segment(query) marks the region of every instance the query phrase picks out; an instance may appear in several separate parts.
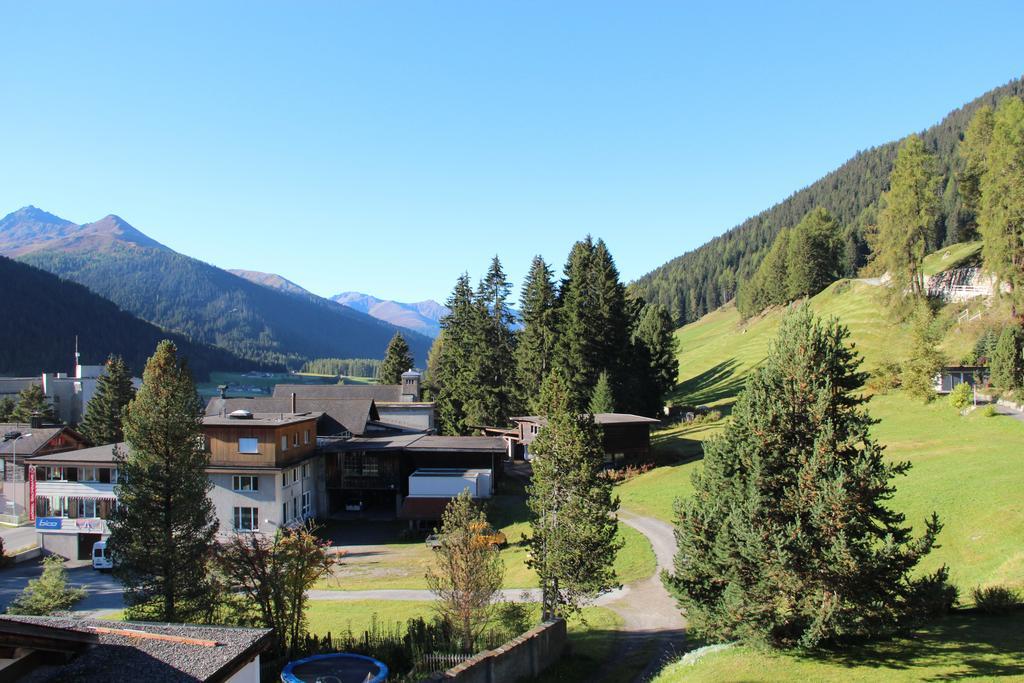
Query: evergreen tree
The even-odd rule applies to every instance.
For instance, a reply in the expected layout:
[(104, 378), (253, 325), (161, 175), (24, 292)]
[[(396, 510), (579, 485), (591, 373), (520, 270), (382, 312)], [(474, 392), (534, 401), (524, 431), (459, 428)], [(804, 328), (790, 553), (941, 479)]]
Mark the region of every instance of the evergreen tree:
[(865, 380), (857, 354), (846, 344), (848, 330), (834, 321), (817, 321), (807, 306), (786, 317), (763, 365), (751, 374), (722, 435), (705, 444), (704, 471), (694, 475), (694, 494), (677, 505), (676, 539), (679, 547), (671, 580), (692, 631), (715, 641), (736, 639), (809, 647), (886, 634), (912, 624), (952, 603), (956, 592), (947, 585), (945, 567), (930, 576), (913, 578), (914, 567), (933, 547), (941, 525), (933, 514), (922, 537), (915, 540), (902, 515), (886, 507), (894, 492), (892, 478), (906, 472), (910, 464), (885, 462), (881, 448), (868, 433), (873, 422), (863, 407), (864, 399), (853, 394)]
[(784, 304), (790, 301), (789, 288), (788, 259), (791, 230), (782, 228), (779, 232), (754, 275), (740, 288), (737, 298), (737, 307), (741, 314), (746, 318), (760, 313), (770, 306)]
[(437, 387), (436, 410), (440, 433), (451, 435), (463, 435), (469, 433), (469, 425), (466, 419), (466, 402), (474, 390), (473, 384), (472, 363), (476, 333), (483, 327), (479, 323), (480, 307), (476, 304), (468, 275), (464, 273), (457, 281), (452, 295), (447, 302), (450, 313), (441, 320), (442, 333), (444, 341), (439, 350), (436, 377), (431, 380)]
[(409, 347), (401, 332), (396, 332), (388, 344), (384, 359), (379, 369), (378, 376), (379, 383), (388, 385), (401, 384), (401, 375), (413, 368), (413, 358)]
[(623, 542), (617, 538), (617, 519), (618, 499), (613, 497), (610, 481), (602, 475), (603, 451), (598, 429), (590, 415), (579, 412), (569, 383), (556, 370), (545, 380), (541, 403), (546, 420), (530, 449), (534, 454), (532, 479), (527, 489), (531, 532), (527, 542), (530, 551), (528, 565), (537, 572), (542, 593), (542, 617), (569, 616), (579, 609), (582, 602), (616, 586), (614, 559)]
[(8, 422), (13, 420), (12, 416), (15, 410), (16, 406), (14, 399), (8, 396), (6, 397), (0, 398), (0, 422)]
[(984, 241), (983, 256), (987, 268), (1013, 289), (1015, 299), (1020, 300), (1020, 290), (1024, 284), (1024, 103), (1018, 98), (1007, 98), (1000, 103), (994, 115), (991, 141), (987, 150), (987, 168), (981, 180), (981, 203), (979, 217), (979, 228)]
[(441, 365), (443, 353), (444, 336), (444, 330), (442, 330), (435, 339), (428, 353), (427, 360), (427, 365), (423, 379), (423, 387), (425, 395), (431, 400), (436, 400), (440, 389), (439, 379), (441, 372)]
[(95, 393), (88, 403), (80, 429), (81, 434), (94, 445), (118, 443), (124, 440), (122, 421), (123, 412), (134, 396), (135, 392), (130, 373), (123, 359), (116, 355), (111, 355), (108, 359), (103, 373), (98, 378)]
[(624, 288), (613, 260), (602, 240), (593, 241), (589, 236), (574, 245), (565, 268), (565, 274), (559, 294), (559, 339), (556, 349), (554, 366), (568, 383), (569, 394), (576, 410), (585, 411), (590, 394), (600, 372), (607, 370), (613, 391), (622, 398), (629, 367), (628, 359), (629, 337), (633, 322), (628, 315)]
[(1024, 386), (1024, 356), (1022, 356), (1022, 347), (1024, 347), (1024, 331), (1017, 323), (1005, 326), (999, 336), (991, 357), (991, 383), (1002, 390), (1015, 390)]
[(919, 301), (911, 318), (911, 347), (909, 356), (903, 364), (901, 375), (901, 386), (911, 396), (925, 402), (933, 400), (935, 396), (934, 383), (934, 376), (941, 368), (945, 359), (937, 347), (941, 337), (934, 325), (934, 317), (926, 301)]
[(37, 579), (31, 579), (21, 593), (17, 595), (7, 608), (7, 613), (17, 615), (49, 616), (59, 611), (66, 611), (87, 594), (83, 588), (73, 588), (68, 586), (68, 577), (63, 558), (57, 555), (47, 555), (43, 561), (44, 568), (41, 576)]
[(591, 397), (588, 410), (591, 414), (612, 413), (616, 412), (614, 396), (610, 383), (607, 372), (602, 372), (599, 376)]
[(641, 388), (633, 401), (637, 412), (643, 415), (654, 416), (661, 413), (665, 397), (676, 385), (679, 369), (674, 325), (667, 310), (659, 304), (644, 304), (640, 312), (633, 332), (631, 356), (635, 362), (635, 369), (632, 374)]
[(521, 403), (531, 411), (536, 411), (543, 379), (552, 367), (555, 345), (558, 338), (557, 305), (555, 288), (552, 279), (552, 271), (540, 256), (535, 256), (521, 292), (521, 315), (523, 327), (519, 334), (516, 355), (517, 378), (521, 394)]
[(516, 320), (507, 303), (511, 288), (499, 259), (495, 255), (486, 274), (479, 284), (475, 300), (477, 311), (469, 332), (471, 338), (468, 371), (471, 378), (464, 403), (467, 421), (472, 425), (507, 425), (511, 416), (518, 413), (518, 397), (515, 360), (516, 338), (511, 328)]
[(981, 182), (987, 168), (988, 147), (991, 142), (994, 123), (994, 110), (989, 106), (983, 106), (977, 110), (965, 132), (963, 140), (957, 149), (962, 169), (956, 179), (961, 202), (965, 215), (965, 237), (974, 237), (977, 233), (978, 214), (981, 204)]
[(206, 471), (210, 458), (204, 447), (199, 415), (202, 409), (190, 374), (171, 341), (162, 341), (146, 365), (142, 387), (126, 409), (123, 427), (128, 449), (115, 455), (121, 476), (117, 489), (119, 503), (111, 520), (110, 550), (117, 558), (113, 573), (124, 585), (129, 617), (181, 623), (202, 618), (214, 597), (207, 575), (218, 522), (208, 493), (211, 487)]
[(19, 393), (16, 404), (11, 416), (14, 422), (28, 423), (33, 416), (39, 416), (50, 421), (56, 421), (54, 409), (46, 397), (40, 384), (31, 384)]
[(829, 213), (821, 206), (809, 212), (793, 229), (789, 237), (786, 261), (787, 298), (791, 300), (816, 294), (837, 279), (839, 272), (839, 226)]
[(924, 296), (926, 292), (922, 262), (929, 249), (936, 247), (935, 230), (939, 209), (939, 178), (936, 172), (934, 156), (926, 150), (919, 136), (911, 135), (901, 143), (890, 179), (890, 189), (883, 194), (878, 224), (875, 257), (889, 274), (897, 296), (908, 290), (913, 295)]

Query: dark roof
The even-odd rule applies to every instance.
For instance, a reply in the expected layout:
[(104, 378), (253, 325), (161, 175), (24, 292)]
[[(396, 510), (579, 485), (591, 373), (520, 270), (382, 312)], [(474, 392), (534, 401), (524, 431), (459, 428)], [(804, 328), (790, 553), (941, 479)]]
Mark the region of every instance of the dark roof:
[[(595, 423), (600, 425), (609, 424), (650, 424), (659, 423), (659, 420), (638, 415), (622, 413), (598, 413), (593, 415)], [(526, 422), (542, 424), (546, 422), (546, 418), (542, 416), (518, 416), (510, 418), (513, 422)]]
[(110, 444), (94, 447), (36, 456), (31, 459), (33, 463), (62, 462), (105, 463), (114, 463), (114, 449), (119, 448), (126, 453), (128, 449), (126, 443), (122, 442), (117, 444)]
[(506, 449), (504, 440), (498, 437), (454, 436), (436, 436), (420, 434), (399, 434), (379, 437), (361, 437), (322, 443), (320, 449), (332, 452), (382, 450), (458, 452), (471, 452), (504, 453)]
[[(0, 643), (22, 644), (40, 649), (79, 652), (66, 663), (56, 656), (18, 680), (34, 683), (47, 683), (59, 681), (82, 681), (139, 680), (148, 683), (225, 680), (270, 646), (271, 631), (264, 629), (232, 628), (168, 624), (138, 623), (56, 617), (5, 616), (0, 616)], [(217, 643), (212, 646), (182, 639)], [(82, 650), (82, 642), (89, 646)]]
[(340, 384), (328, 385), (296, 384), (279, 384), (274, 387), (273, 398), (289, 398), (291, 393), (295, 393), (297, 397), (311, 399), (372, 399), (378, 402), (400, 402), (402, 397), (401, 385), (395, 384), (344, 385)]
[(56, 436), (65, 430), (72, 433), (75, 437), (81, 439), (73, 431), (62, 425), (34, 428), (24, 423), (0, 423), (0, 441), (5, 433), (14, 431), (32, 435), (20, 438), (16, 442), (8, 441), (0, 443), (0, 455), (10, 455), (15, 452), (18, 456), (30, 455), (43, 448)]
[[(367, 422), (380, 419), (373, 399), (322, 399), (296, 398), (296, 411), (322, 413), (318, 426), (318, 435), (328, 435), (346, 430), (357, 435), (365, 433)], [(242, 409), (257, 413), (287, 413), (291, 411), (291, 403), (290, 396), (281, 397), (230, 398), (224, 399), (217, 397), (210, 399), (205, 410), (207, 416), (217, 416)]]
[(399, 519), (426, 520), (441, 520), (444, 512), (452, 497), (431, 497), (407, 496), (404, 500), (398, 515)]
[(230, 409), (226, 415), (208, 415), (203, 418), (203, 424), (209, 426), (257, 426), (276, 427), (302, 423), (319, 419), (323, 413), (315, 412), (302, 412), (298, 413), (280, 412), (251, 412), (251, 418), (236, 418), (230, 417)]

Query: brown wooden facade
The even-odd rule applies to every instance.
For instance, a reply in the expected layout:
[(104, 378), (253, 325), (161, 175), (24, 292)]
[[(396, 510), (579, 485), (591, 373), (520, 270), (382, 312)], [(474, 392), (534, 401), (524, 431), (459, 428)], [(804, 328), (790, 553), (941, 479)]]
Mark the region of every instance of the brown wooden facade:
[[(204, 425), (203, 429), (212, 467), (259, 467), (282, 468), (300, 462), (314, 453), (316, 449), (316, 416), (311, 416), (305, 420), (293, 420), (280, 424), (262, 420), (238, 420), (228, 424), (220, 423)], [(243, 452), (251, 449), (242, 447), (248, 439), (255, 439), (255, 452)]]

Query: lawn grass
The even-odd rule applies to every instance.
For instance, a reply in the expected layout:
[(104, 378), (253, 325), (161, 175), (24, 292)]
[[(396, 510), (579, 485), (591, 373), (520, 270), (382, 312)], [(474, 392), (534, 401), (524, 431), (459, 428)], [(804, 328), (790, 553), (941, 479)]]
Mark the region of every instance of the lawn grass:
[[(372, 546), (363, 551), (358, 549), (343, 559), (331, 577), (319, 582), (315, 588), (335, 590), (410, 589), (427, 589), (425, 574), (434, 562), (434, 552), (426, 547), (422, 540), (407, 542), (388, 542), (386, 547)], [(524, 498), (517, 495), (500, 495), (492, 498), (489, 514), (492, 523), (507, 535), (508, 545), (500, 551), (506, 569), (504, 584), (505, 588), (535, 588), (537, 584), (536, 572), (526, 566), (528, 552), (522, 537), (529, 532)], [(650, 544), (642, 534), (624, 524), (619, 524), (619, 533), (625, 544), (616, 558), (615, 567), (620, 582), (628, 583), (650, 577), (656, 569), (656, 559)], [(393, 539), (385, 538), (382, 543)]]
[(666, 667), (656, 679), (655, 683), (730, 681), (813, 681), (817, 682), (932, 681), (969, 678), (973, 680), (1024, 679), (1024, 611), (1007, 615), (956, 614), (906, 637), (837, 653), (809, 654), (770, 652), (746, 646), (736, 646), (704, 655), (692, 664), (676, 663)]
[(922, 270), (924, 274), (930, 276), (942, 271), (977, 262), (980, 258), (983, 243), (979, 240), (954, 244), (926, 256), (922, 264)]
[[(933, 551), (920, 566), (926, 572), (946, 563), (965, 603), (973, 586), (1001, 583), (1024, 588), (1024, 480), (1024, 423), (1006, 416), (984, 417), (980, 410), (962, 418), (941, 397), (927, 406), (898, 393), (873, 397), (867, 408), (879, 422), (872, 432), (892, 460), (907, 460), (913, 465), (907, 476), (896, 479), (897, 492), (892, 503), (920, 533), (925, 519), (934, 509), (945, 526), (939, 537), (940, 548)], [(674, 398), (681, 403), (717, 405), (727, 412), (749, 374), (762, 360), (785, 312), (778, 308), (743, 323), (734, 307), (726, 306), (677, 331), (680, 348), (680, 383)], [(725, 422), (694, 427), (680, 425), (656, 433), (652, 441), (657, 449), (672, 449), (681, 454), (677, 464), (660, 467), (616, 487), (624, 507), (668, 521), (673, 520), (673, 501), (692, 492), (691, 475), (702, 466), (699, 456), (692, 455), (702, 441), (714, 435)], [(878, 288), (856, 281), (839, 281), (812, 299), (809, 304), (820, 314), (835, 316), (850, 329), (851, 339), (864, 356), (866, 369), (903, 358), (904, 335), (879, 309)], [(947, 333), (947, 345), (965, 347), (973, 343), (959, 338), (974, 334), (954, 326)], [(976, 251), (976, 245), (953, 245), (947, 262), (966, 258)], [(1004, 313), (998, 306), (989, 311), (994, 317)]]

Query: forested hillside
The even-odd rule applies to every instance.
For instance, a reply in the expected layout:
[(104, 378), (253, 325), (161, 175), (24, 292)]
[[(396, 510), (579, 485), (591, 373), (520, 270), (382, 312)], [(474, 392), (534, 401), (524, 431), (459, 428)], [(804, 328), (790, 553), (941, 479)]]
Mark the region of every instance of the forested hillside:
[[(638, 279), (631, 287), (650, 301), (664, 304), (680, 323), (691, 322), (734, 298), (739, 283), (751, 277), (779, 231), (794, 226), (814, 207), (823, 207), (837, 220), (842, 241), (842, 275), (853, 275), (864, 263), (868, 252), (863, 229), (874, 222), (879, 196), (887, 187), (899, 143), (894, 141), (856, 154), (842, 166), (818, 181), (695, 250), (676, 258)], [(974, 112), (983, 105), (994, 105), (1004, 97), (1024, 95), (1024, 80), (1016, 80), (991, 91), (947, 115), (941, 122), (921, 133), (926, 148), (936, 155), (941, 176), (942, 202), (932, 249), (973, 238), (969, 232), (972, 218), (963, 207), (956, 186), (956, 173), (963, 165), (957, 154), (957, 147)]]
[(30, 376), (44, 372), (73, 371), (75, 340), (77, 334), (83, 364), (101, 364), (110, 353), (122, 355), (133, 373), (139, 374), (161, 339), (172, 339), (198, 379), (204, 379), (211, 370), (243, 371), (273, 368), (240, 358), (223, 349), (191, 342), (180, 335), (168, 332), (135, 317), (83, 286), (22, 263), (0, 256), (0, 280), (3, 284), (5, 322), (0, 341), (0, 374)]
[[(154, 242), (115, 216), (76, 228), (65, 221), (30, 207), (10, 215), (0, 222), (0, 253), (17, 254), (22, 261), (80, 283), (138, 317), (202, 343), (217, 345), (253, 361), (286, 365), (297, 369), (307, 360), (324, 357), (380, 357), (398, 328), (309, 293), (288, 293), (257, 284)], [(425, 362), (430, 339), (407, 331), (405, 336), (418, 362)]]

